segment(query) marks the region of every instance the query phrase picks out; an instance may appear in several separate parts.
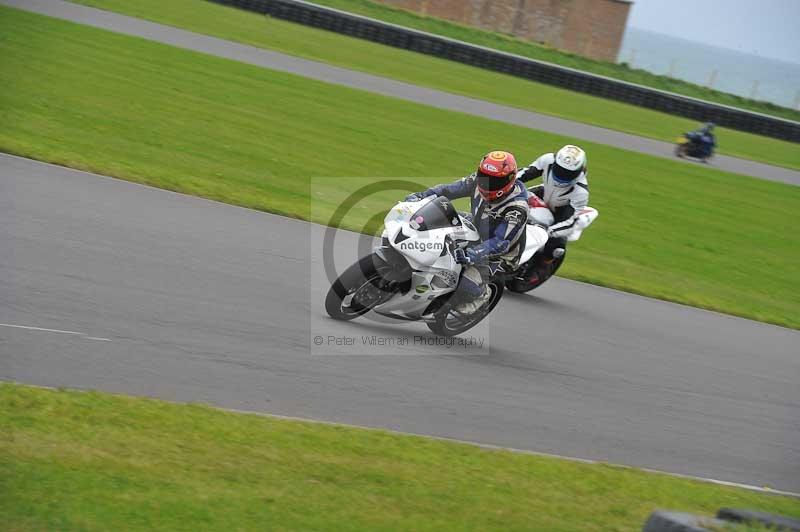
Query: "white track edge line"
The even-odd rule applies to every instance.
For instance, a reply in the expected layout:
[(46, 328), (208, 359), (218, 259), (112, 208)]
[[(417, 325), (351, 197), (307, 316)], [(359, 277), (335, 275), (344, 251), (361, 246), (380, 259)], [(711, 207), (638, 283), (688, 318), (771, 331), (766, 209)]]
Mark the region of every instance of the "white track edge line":
[(60, 330), (30, 326), (0, 323), (0, 327), (18, 328), (21, 329), (38, 331), (58, 333), (65, 334), (86, 336), (81, 332), (72, 331)]
[(101, 341), (112, 342), (113, 340), (106, 338), (90, 336), (83, 332), (60, 330), (38, 327), (13, 324), (0, 323), (0, 327), (14, 328), (26, 330), (66, 334), (83, 337), (83, 339)]

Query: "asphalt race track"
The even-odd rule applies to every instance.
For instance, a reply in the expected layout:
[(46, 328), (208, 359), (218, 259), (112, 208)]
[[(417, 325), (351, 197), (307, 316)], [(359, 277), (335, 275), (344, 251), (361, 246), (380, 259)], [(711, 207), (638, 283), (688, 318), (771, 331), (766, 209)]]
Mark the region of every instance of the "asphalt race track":
[[(800, 492), (800, 389), (798, 385), (800, 332), (555, 278), (534, 295), (505, 297), (486, 326), (473, 333), (483, 345), (426, 345), (437, 341), (421, 323), (382, 324), (365, 318), (345, 324), (328, 319), (322, 306), (328, 285), (322, 267), (320, 226), (0, 154), (0, 380), (102, 390), (408, 431), (637, 466)], [(339, 232), (335, 243), (339, 262), (353, 260), (357, 235)], [(395, 346), (362, 346), (377, 337)]]
[[(21, 8), (39, 13), (205, 53), (259, 66), (377, 93), (445, 109), (491, 118), (523, 126), (675, 160), (672, 144), (589, 125), (426, 88), (240, 44), (134, 18), (58, 0), (0, 0), (0, 4)], [(743, 159), (720, 155), (716, 155), (712, 165), (722, 170), (800, 186), (800, 172)], [(695, 162), (683, 161), (687, 164), (701, 164)]]

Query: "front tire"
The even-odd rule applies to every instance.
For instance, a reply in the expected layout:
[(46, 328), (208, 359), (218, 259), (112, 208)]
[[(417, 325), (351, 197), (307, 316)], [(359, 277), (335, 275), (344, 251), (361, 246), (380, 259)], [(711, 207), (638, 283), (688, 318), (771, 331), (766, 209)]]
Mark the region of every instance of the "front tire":
[(476, 325), (488, 315), (502, 298), (504, 287), (502, 283), (498, 281), (493, 281), (486, 284), (486, 289), (491, 292), (490, 298), (485, 304), (472, 314), (464, 316), (452, 311), (453, 305), (447, 302), (435, 315), (435, 321), (427, 323), (428, 328), (437, 335), (447, 337), (455, 336), (467, 331)]
[(375, 307), (391, 298), (394, 294), (384, 281), (380, 272), (380, 267), (386, 263), (374, 253), (364, 257), (344, 271), (332, 285), (327, 294), (325, 304), (326, 310), (330, 317), (337, 320), (348, 321), (367, 313)]

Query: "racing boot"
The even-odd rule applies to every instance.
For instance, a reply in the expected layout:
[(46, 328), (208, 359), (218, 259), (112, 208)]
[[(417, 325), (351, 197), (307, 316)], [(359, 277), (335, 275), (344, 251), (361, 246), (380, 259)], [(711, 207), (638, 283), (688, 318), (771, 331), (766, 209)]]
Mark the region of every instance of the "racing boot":
[(484, 293), (476, 298), (468, 301), (463, 302), (453, 308), (454, 311), (464, 315), (468, 315), (473, 314), (487, 302), (490, 300), (489, 290), (484, 290)]
[(487, 302), (489, 301), (490, 297), (489, 291), (485, 285), (481, 286), (482, 291), (479, 295), (465, 294), (464, 300), (453, 307), (453, 310), (458, 313), (465, 315), (473, 314)]
[(473, 265), (469, 265), (464, 270), (456, 288), (456, 292), (452, 301), (454, 312), (465, 315), (471, 314), (475, 312), (484, 304), (488, 301), (490, 295), (479, 269)]
[(541, 263), (547, 265), (551, 264), (560, 258), (564, 255), (566, 250), (562, 247), (558, 247), (553, 249), (550, 257), (546, 257), (541, 259)]

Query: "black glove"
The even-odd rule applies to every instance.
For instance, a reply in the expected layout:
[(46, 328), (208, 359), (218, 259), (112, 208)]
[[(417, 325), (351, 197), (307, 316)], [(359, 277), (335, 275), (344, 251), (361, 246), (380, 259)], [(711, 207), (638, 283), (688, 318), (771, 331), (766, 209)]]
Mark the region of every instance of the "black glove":
[(469, 265), (475, 263), (474, 257), (469, 252), (464, 250), (465, 249), (457, 248), (454, 251), (454, 258), (457, 263), (465, 265)]
[(407, 195), (404, 201), (409, 202), (415, 202), (419, 201), (424, 198), (418, 193), (414, 193)]

